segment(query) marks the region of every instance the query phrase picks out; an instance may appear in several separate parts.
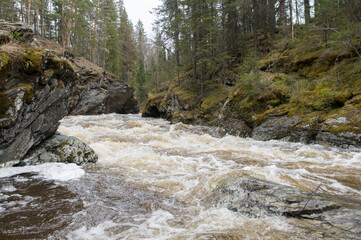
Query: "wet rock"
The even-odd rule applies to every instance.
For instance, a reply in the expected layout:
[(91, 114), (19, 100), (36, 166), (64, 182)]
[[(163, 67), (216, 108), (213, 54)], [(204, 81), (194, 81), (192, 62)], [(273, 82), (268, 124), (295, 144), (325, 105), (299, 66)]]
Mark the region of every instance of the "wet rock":
[(55, 162), (74, 163), (80, 165), (87, 163), (95, 163), (98, 159), (98, 158), (93, 149), (78, 139), (74, 137), (65, 136), (60, 134), (56, 134), (42, 142), (41, 144), (30, 150), (28, 154), (25, 156), (25, 160), (22, 160), (18, 165), (34, 165), (49, 162)]
[(288, 116), (275, 117), (271, 117), (267, 119), (260, 125), (254, 128), (252, 132), (252, 137), (257, 140), (265, 141), (274, 139), (281, 140), (285, 140), (295, 142), (299, 142), (308, 143), (312, 142), (314, 138), (315, 128), (315, 124), (311, 123), (303, 123), (301, 118), (296, 115), (290, 117)]
[(219, 119), (217, 125), (224, 129), (225, 131), (226, 132), (232, 135), (244, 137), (249, 137), (251, 134), (252, 129), (242, 120), (240, 119), (236, 119), (227, 117), (219, 116)]
[(343, 207), (343, 205), (323, 196), (291, 187), (264, 181), (252, 177), (244, 176), (239, 178), (226, 179), (221, 182), (214, 191), (212, 195), (206, 199), (206, 203), (210, 206), (221, 206), (249, 217), (283, 216), (289, 218), (294, 218), (300, 220), (302, 228), (307, 228), (311, 229), (316, 227), (319, 230), (334, 234), (341, 237), (351, 237), (360, 236), (361, 232), (361, 210), (357, 209)]

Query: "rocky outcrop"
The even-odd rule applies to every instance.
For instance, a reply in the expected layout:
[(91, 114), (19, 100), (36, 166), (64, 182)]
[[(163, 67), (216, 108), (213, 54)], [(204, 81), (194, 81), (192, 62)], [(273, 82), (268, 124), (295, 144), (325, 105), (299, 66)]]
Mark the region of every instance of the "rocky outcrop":
[(244, 137), (251, 137), (257, 140), (265, 141), (272, 140), (281, 140), (295, 142), (301, 142), (306, 144), (313, 143), (336, 146), (345, 148), (354, 147), (361, 147), (361, 125), (360, 94), (345, 103), (345, 106), (329, 111), (313, 111), (303, 112), (299, 110), (297, 105), (293, 106), (286, 104), (283, 106), (274, 107), (263, 102), (263, 99), (258, 99), (250, 100), (250, 98), (236, 92), (233, 96), (224, 99), (211, 109), (204, 112), (197, 102), (199, 99), (185, 97), (181, 95), (185, 93), (178, 90), (181, 94), (178, 94), (176, 90), (169, 88), (151, 96), (143, 112), (143, 116), (148, 117), (158, 117), (165, 118), (174, 122), (179, 122), (212, 125), (221, 128), (228, 134)]
[(217, 186), (212, 195), (204, 201), (210, 206), (222, 206), (246, 216), (251, 217), (283, 216), (289, 218), (293, 218), (298, 220), (299, 227), (306, 228), (311, 231), (315, 230), (323, 232), (324, 236), (334, 237), (335, 238), (360, 239), (361, 229), (361, 210), (351, 206), (345, 207), (341, 200), (336, 202), (325, 196), (291, 187), (273, 183), (246, 176), (238, 178), (225, 179)]
[(23, 24), (0, 21), (0, 39), (4, 39), (0, 45), (0, 165), (5, 165), (18, 161), (23, 158), (29, 150), (54, 134), (59, 126), (59, 121), (68, 114), (132, 113), (138, 112), (137, 103), (133, 97), (133, 89), (129, 87), (118, 78), (93, 65), (84, 59), (66, 58), (59, 52), (55, 43), (48, 44), (45, 40), (37, 40), (29, 27)]
[(74, 137), (65, 136), (60, 134), (55, 134), (38, 145), (29, 151), (23, 160), (18, 164), (18, 166), (29, 165), (34, 165), (49, 162), (55, 162), (74, 163), (80, 165), (87, 163), (95, 163), (98, 158), (93, 149), (78, 139)]
[(138, 104), (133, 95), (134, 90), (118, 78), (106, 72), (101, 68), (91, 63), (83, 58), (71, 58), (70, 60), (74, 67), (79, 78), (74, 87), (74, 93), (69, 99), (69, 109), (71, 115), (90, 115), (106, 113), (139, 113)]

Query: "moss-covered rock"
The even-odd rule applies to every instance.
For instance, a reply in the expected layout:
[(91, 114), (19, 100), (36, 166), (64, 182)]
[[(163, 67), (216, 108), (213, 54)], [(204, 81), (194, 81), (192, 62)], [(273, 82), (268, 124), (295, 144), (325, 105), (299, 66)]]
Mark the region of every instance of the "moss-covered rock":
[(19, 165), (34, 165), (49, 162), (55, 162), (74, 163), (80, 165), (87, 163), (95, 163), (98, 159), (98, 157), (93, 150), (89, 146), (82, 142), (78, 139), (74, 137), (70, 137), (59, 134), (57, 134), (44, 141), (39, 145), (32, 149), (30, 151), (27, 155), (24, 160), (19, 163)]

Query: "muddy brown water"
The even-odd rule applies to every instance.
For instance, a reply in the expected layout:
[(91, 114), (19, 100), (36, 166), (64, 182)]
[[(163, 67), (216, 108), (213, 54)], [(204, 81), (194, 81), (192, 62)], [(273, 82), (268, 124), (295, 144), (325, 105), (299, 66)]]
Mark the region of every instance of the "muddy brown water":
[(295, 221), (282, 216), (250, 218), (221, 207), (206, 207), (204, 200), (223, 178), (246, 175), (307, 190), (314, 190), (322, 182), (320, 193), (336, 195), (335, 199), (341, 199), (353, 206), (361, 206), (361, 149), (343, 149), (278, 141), (263, 142), (231, 136), (220, 136), (217, 129), (183, 124), (171, 124), (165, 120), (143, 118), (138, 115), (111, 115), (66, 117), (57, 131), (63, 134), (78, 137), (92, 147), (99, 156), (98, 164), (84, 166), (85, 174), (78, 178), (62, 181), (47, 178), (36, 172), (16, 174), (0, 178), (0, 239), (291, 239), (316, 239), (322, 235), (295, 226)]

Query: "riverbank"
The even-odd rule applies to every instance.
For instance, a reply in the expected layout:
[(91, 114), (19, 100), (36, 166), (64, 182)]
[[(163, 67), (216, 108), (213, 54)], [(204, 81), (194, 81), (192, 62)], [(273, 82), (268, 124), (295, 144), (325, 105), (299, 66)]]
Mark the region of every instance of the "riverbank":
[(279, 36), (272, 40), (258, 36), (261, 48), (256, 52), (252, 52), (252, 41), (248, 43), (248, 48), (239, 50), (239, 54), (225, 70), (219, 65), (210, 66), (207, 79), (203, 82), (194, 81), (191, 72), (184, 71), (178, 79), (166, 82), (159, 89), (155, 89), (148, 96), (148, 102), (143, 111), (144, 116), (165, 118), (174, 122), (194, 123), (221, 127), (228, 133), (238, 136), (254, 138), (260, 140), (280, 139), (295, 142), (328, 144), (347, 148), (351, 146), (361, 147), (361, 58), (359, 54), (361, 50), (361, 36), (354, 36), (350, 39), (345, 37), (332, 40), (326, 43), (322, 41), (321, 33), (298, 30), (299, 35), (293, 40)]

